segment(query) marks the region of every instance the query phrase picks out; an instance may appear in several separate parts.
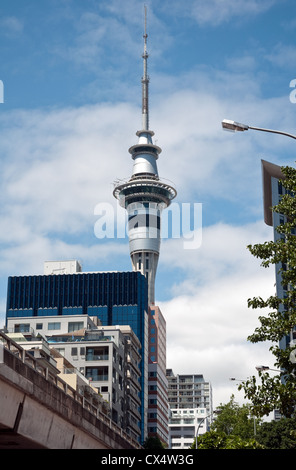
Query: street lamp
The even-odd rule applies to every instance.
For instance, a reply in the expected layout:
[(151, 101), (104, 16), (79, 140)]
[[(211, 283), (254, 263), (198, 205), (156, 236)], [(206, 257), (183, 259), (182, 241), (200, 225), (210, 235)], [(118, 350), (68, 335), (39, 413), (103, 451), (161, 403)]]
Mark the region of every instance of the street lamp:
[[(255, 415), (253, 415), (254, 431), (254, 436), (256, 436), (256, 419)], [(229, 378), (229, 380), (233, 381), (237, 381), (244, 382), (244, 380), (235, 378), (233, 377)], [(265, 366), (260, 366), (263, 367)]]
[(257, 130), (265, 132), (274, 133), (283, 135), (296, 139), (296, 135), (295, 135), (285, 132), (277, 130), (268, 129), (256, 127), (251, 126), (234, 121), (225, 119), (222, 122), (222, 129), (234, 132), (241, 131), (246, 131), (250, 129), (255, 130)]
[(256, 370), (259, 372), (266, 371), (264, 370), (269, 370), (273, 371), (280, 372), (280, 370), (274, 369), (273, 369), (268, 366), (258, 365), (260, 366), (256, 366)]
[(197, 442), (199, 429), (200, 427), (206, 419), (210, 417), (214, 414), (219, 414), (219, 411), (216, 410), (214, 411), (208, 415), (203, 418), (199, 424), (197, 428), (196, 434), (195, 437), (195, 449), (197, 449)]

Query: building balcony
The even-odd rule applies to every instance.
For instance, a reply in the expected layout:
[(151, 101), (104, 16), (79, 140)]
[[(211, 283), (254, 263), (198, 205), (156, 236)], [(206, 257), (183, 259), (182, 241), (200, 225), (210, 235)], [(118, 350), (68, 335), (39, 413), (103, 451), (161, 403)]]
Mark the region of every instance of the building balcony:
[(108, 381), (109, 379), (108, 375), (97, 375), (93, 374), (95, 375), (86, 375), (86, 378), (90, 381), (98, 382), (103, 381)]
[(85, 358), (87, 362), (88, 361), (108, 361), (109, 359), (109, 354), (87, 354)]

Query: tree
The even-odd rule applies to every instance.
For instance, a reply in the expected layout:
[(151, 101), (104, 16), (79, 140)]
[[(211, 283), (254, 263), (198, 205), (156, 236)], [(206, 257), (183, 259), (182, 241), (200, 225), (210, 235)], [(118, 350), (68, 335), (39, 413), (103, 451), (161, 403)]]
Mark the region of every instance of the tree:
[(279, 410), (284, 417), (291, 417), (294, 413), (296, 402), (296, 392), (295, 363), (291, 362), (291, 353), (295, 346), (291, 345), (284, 349), (280, 348), (279, 342), (285, 337), (289, 337), (296, 323), (296, 238), (295, 234), (296, 222), (296, 173), (296, 169), (289, 167), (281, 167), (284, 177), (281, 183), (285, 191), (278, 205), (272, 208), (272, 212), (281, 214), (283, 222), (276, 228), (281, 237), (277, 240), (254, 245), (249, 245), (248, 248), (252, 255), (262, 260), (261, 265), (266, 268), (272, 265), (276, 266), (282, 277), (282, 283), (285, 293), (280, 297), (276, 294), (264, 300), (260, 296), (248, 300), (248, 306), (254, 309), (271, 309), (266, 316), (259, 316), (260, 325), (248, 339), (252, 343), (268, 341), (272, 344), (270, 350), (275, 358), (275, 366), (281, 371), (276, 375), (271, 376), (265, 371), (258, 373), (262, 383), (258, 385), (255, 376), (240, 384), (239, 389), (244, 389), (245, 395), (252, 403), (252, 408), (256, 416), (265, 416), (275, 409)]
[(296, 420), (289, 418), (283, 418), (278, 421), (266, 422), (261, 425), (257, 437), (257, 441), (266, 449), (296, 449)]
[(242, 437), (240, 438), (246, 439), (254, 437), (256, 429), (259, 424), (259, 420), (254, 418), (251, 413), (250, 409), (250, 405), (245, 404), (241, 406), (235, 401), (235, 398), (233, 394), (227, 404), (222, 404), (217, 407), (217, 417), (212, 425), (211, 429), (220, 433), (224, 433), (226, 435), (232, 435)]
[(144, 443), (143, 446), (144, 449), (164, 449), (165, 447), (159, 437), (155, 436), (150, 436), (152, 437), (147, 437), (147, 438)]
[[(250, 406), (246, 404), (240, 406), (235, 400), (233, 394), (227, 404), (221, 404), (217, 409), (217, 416), (211, 427), (210, 431), (198, 437), (198, 449), (248, 449), (263, 448), (255, 439), (255, 429), (257, 429), (261, 421), (257, 419), (255, 420), (250, 413)], [(194, 441), (191, 448), (195, 448), (195, 439)]]
[[(244, 439), (237, 435), (227, 435), (226, 433), (212, 430), (211, 430), (198, 437), (198, 449), (260, 449), (264, 448), (254, 439)], [(193, 450), (195, 447), (195, 440), (191, 447)]]

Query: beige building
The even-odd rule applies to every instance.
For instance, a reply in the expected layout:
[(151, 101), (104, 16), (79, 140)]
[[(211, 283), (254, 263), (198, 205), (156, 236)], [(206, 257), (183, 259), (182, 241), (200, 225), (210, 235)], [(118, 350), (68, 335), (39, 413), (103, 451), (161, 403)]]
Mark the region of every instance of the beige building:
[[(39, 335), (38, 342), (39, 346), (33, 349), (35, 354), (39, 354), (50, 363), (54, 373), (59, 373), (62, 378), (75, 389), (79, 389), (82, 394), (86, 393), (89, 398), (93, 391), (98, 391), (101, 397), (105, 413), (109, 407), (111, 419), (135, 440), (139, 441), (141, 433), (139, 422), (141, 418), (140, 409), (141, 402), (140, 397), (141, 386), (140, 381), (141, 372), (139, 366), (141, 359), (141, 344), (130, 326), (98, 326), (96, 318), (92, 319), (85, 315), (68, 315), (70, 316), (23, 317), (9, 318), (7, 326), (11, 336), (15, 338), (24, 339), (21, 346), (31, 350), (34, 345), (30, 339)], [(75, 376), (72, 370), (76, 369)]]

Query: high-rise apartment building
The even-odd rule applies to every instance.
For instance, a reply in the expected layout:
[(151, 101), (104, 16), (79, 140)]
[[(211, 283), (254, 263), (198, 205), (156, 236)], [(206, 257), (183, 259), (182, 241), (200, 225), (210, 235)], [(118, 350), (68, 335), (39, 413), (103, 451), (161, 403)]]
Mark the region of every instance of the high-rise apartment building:
[[(273, 227), (274, 241), (284, 237), (284, 234), (280, 234), (277, 230), (277, 226), (284, 223), (288, 220), (283, 215), (272, 211), (272, 207), (278, 204), (282, 196), (286, 191), (281, 182), (279, 181), (284, 179), (284, 175), (281, 170), (281, 167), (272, 163), (262, 160), (263, 192), (264, 218), (265, 223), (270, 226)], [(285, 292), (288, 287), (282, 284), (281, 270), (286, 268), (284, 265), (278, 263), (275, 265), (276, 287), (277, 296), (281, 298), (285, 298)], [(296, 340), (296, 329), (294, 328), (289, 334), (281, 339), (280, 344), (281, 349), (285, 349)]]
[(148, 346), (148, 436), (157, 436), (167, 447), (169, 444), (168, 419), (169, 419), (168, 390), (168, 382), (166, 376), (166, 322), (159, 307), (157, 306), (150, 306), (148, 309), (149, 335)]
[[(78, 375), (84, 378), (85, 383), (89, 381), (90, 386), (97, 390), (110, 408), (110, 416), (112, 420), (136, 441), (140, 441), (140, 429), (139, 422), (141, 418), (140, 413), (140, 377), (141, 345), (139, 340), (128, 325), (118, 326), (100, 326), (96, 317), (91, 318), (86, 315), (64, 315), (59, 318), (55, 316), (8, 318), (7, 325), (8, 335), (20, 343), (25, 349), (29, 348), (35, 352), (40, 351), (40, 344), (46, 338), (47, 354), (50, 359), (50, 354), (56, 358), (56, 352), (65, 358), (76, 370), (76, 374), (71, 375), (77, 380)], [(72, 370), (64, 369), (61, 373), (67, 377)]]
[[(99, 272), (85, 273), (80, 271), (80, 265), (67, 262), (45, 262), (45, 272), (54, 274), (8, 277), (8, 288), (6, 318), (7, 322), (11, 318), (17, 319), (18, 323), (28, 323), (28, 319), (32, 316), (37, 324), (41, 324), (44, 317), (51, 317), (51, 321), (47, 327), (50, 331), (49, 335), (58, 334), (61, 328), (63, 317), (85, 315), (98, 318), (102, 326), (129, 325), (141, 343), (140, 380), (140, 413), (141, 443), (147, 438), (148, 379), (148, 330), (147, 279), (139, 272)], [(80, 330), (79, 321), (72, 320), (75, 324), (75, 329)], [(71, 269), (72, 274), (65, 274)], [(73, 272), (76, 268), (79, 272)]]
[(206, 382), (202, 374), (179, 374), (175, 375), (171, 369), (167, 369), (166, 375), (168, 380), (168, 399), (171, 410), (173, 408), (181, 409), (186, 408), (196, 408), (200, 407), (206, 409), (208, 414), (212, 414), (212, 388), (210, 382)]
[(212, 388), (210, 382), (206, 382), (202, 374), (180, 374), (175, 375), (171, 369), (167, 369), (166, 375), (168, 380), (168, 398), (170, 409), (169, 434), (170, 448), (175, 449), (181, 449), (190, 447), (198, 431), (201, 434), (207, 431), (212, 420), (213, 409), (212, 404)]
[(149, 327), (148, 344), (149, 364), (157, 363), (160, 371), (166, 376), (166, 321), (159, 307), (154, 305), (155, 306), (149, 306), (148, 311), (148, 319)]

